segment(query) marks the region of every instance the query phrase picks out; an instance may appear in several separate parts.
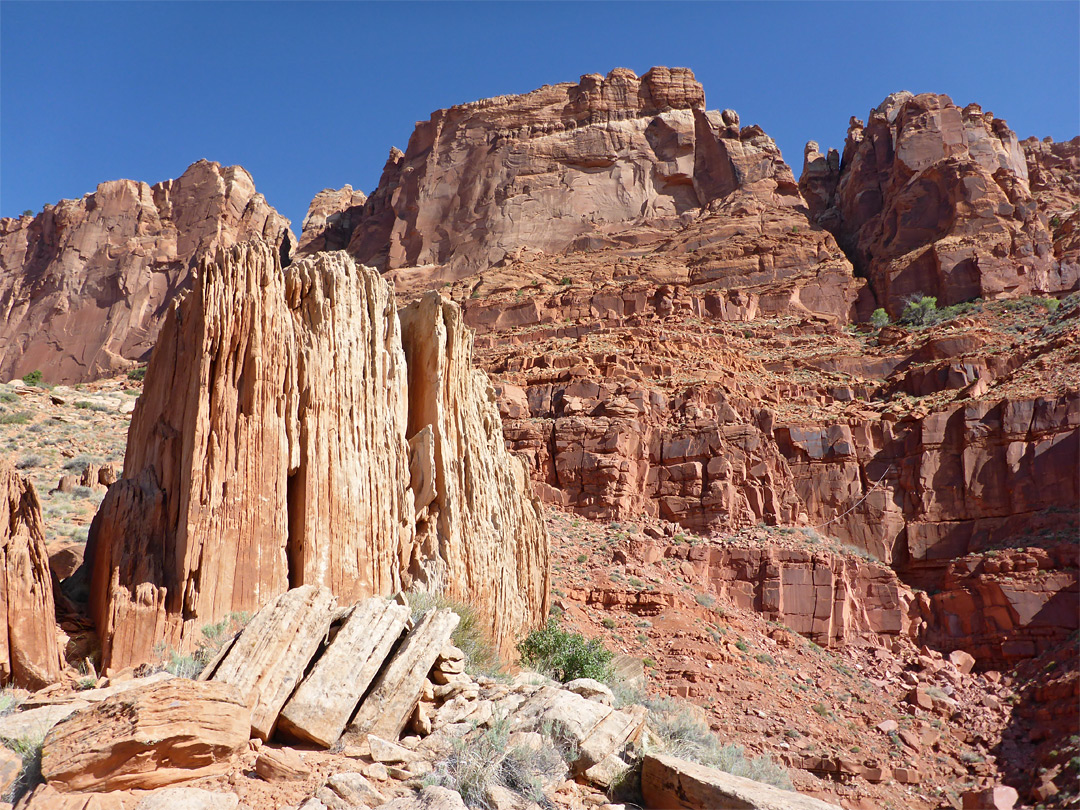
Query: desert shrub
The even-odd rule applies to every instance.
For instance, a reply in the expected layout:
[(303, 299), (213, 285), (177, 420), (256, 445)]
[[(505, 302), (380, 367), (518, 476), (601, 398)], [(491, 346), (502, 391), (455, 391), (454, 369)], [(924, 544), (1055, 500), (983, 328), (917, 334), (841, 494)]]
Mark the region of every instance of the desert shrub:
[(14, 424), (23, 425), (28, 423), (31, 418), (31, 412), (24, 410), (16, 412), (0, 412), (0, 424)]
[(889, 324), (890, 320), (887, 312), (882, 308), (878, 308), (872, 313), (870, 321), (874, 327), (881, 328)]
[[(167, 659), (162, 669), (182, 678), (195, 679), (218, 654), (224, 644), (246, 626), (251, 617), (249, 613), (241, 611), (228, 613), (225, 618), (218, 623), (205, 625), (201, 629), (202, 637), (194, 653), (185, 654), (169, 649), (164, 654)], [(159, 649), (158, 654), (163, 654)]]
[(127, 374), (127, 379), (134, 381), (143, 381), (146, 373), (146, 366), (142, 366), (131, 370)]
[(0, 388), (0, 402), (10, 404), (18, 401), (18, 396), (5, 387)]
[(554, 619), (550, 619), (545, 627), (530, 633), (517, 647), (523, 666), (536, 669), (562, 682), (566, 682), (584, 677), (606, 682), (613, 680), (611, 664), (614, 654), (605, 648), (598, 638), (586, 641), (583, 636), (562, 629)]
[(19, 775), (9, 789), (3, 799), (10, 802), (15, 802), (43, 781), (41, 773), (41, 757), (44, 735), (29, 735), (18, 739), (4, 739), (0, 741), (5, 746), (22, 758), (22, 765)]
[(572, 284), (572, 280), (568, 277), (564, 277), (560, 280), (559, 284), (563, 286), (569, 286)]
[(29, 386), (40, 386), (42, 381), (43, 376), (41, 370), (35, 370), (30, 372), (29, 372), (22, 377), (22, 381)]
[(710, 608), (715, 605), (715, 599), (710, 594), (700, 593), (695, 593), (695, 601), (700, 605), (704, 607)]
[(18, 707), (20, 701), (17, 693), (10, 689), (5, 688), (0, 691), (0, 717), (15, 711)]
[(935, 324), (941, 320), (941, 315), (937, 308), (937, 298), (933, 296), (919, 296), (907, 301), (900, 318), (900, 323), (912, 326), (923, 327)]
[(45, 458), (38, 454), (31, 454), (22, 455), (15, 465), (16, 469), (20, 470), (24, 470), (42, 466), (45, 462)]
[(547, 804), (543, 792), (543, 785), (563, 776), (566, 771), (565, 762), (555, 746), (549, 743), (538, 749), (509, 745), (510, 730), (508, 720), (504, 717), (496, 720), (476, 739), (457, 741), (449, 757), (436, 765), (435, 770), (424, 780), (426, 784), (440, 785), (458, 792), (467, 806), (475, 810), (495, 810), (500, 806), (491, 799), (490, 789), (497, 786), (504, 788), (533, 803)]
[(729, 773), (758, 781), (788, 790), (794, 790), (786, 770), (767, 757), (747, 759), (743, 746), (723, 744), (704, 722), (685, 705), (671, 698), (665, 697), (657, 699), (647, 699), (642, 702), (649, 711), (648, 724), (660, 739), (660, 747), (663, 752)]
[(465, 653), (466, 660), (466, 671), (473, 675), (486, 675), (490, 677), (499, 677), (505, 674), (505, 668), (492, 639), (476, 611), (472, 606), (450, 599), (440, 594), (419, 591), (407, 593), (407, 597), (415, 621), (425, 612), (434, 608), (449, 608), (459, 616), (460, 620), (452, 635), (451, 642)]
[(81, 400), (74, 403), (74, 408), (82, 410), (90, 410), (96, 412), (105, 412), (113, 410), (110, 406), (104, 403), (85, 400)]
[(196, 654), (185, 655), (171, 649), (168, 654), (168, 661), (163, 669), (178, 677), (195, 680), (204, 668), (207, 661), (200, 661)]

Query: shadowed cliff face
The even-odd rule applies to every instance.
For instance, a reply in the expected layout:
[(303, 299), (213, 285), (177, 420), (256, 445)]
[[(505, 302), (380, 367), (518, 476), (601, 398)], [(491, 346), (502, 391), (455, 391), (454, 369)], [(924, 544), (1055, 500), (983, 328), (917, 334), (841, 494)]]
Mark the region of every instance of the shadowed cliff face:
[(192, 260), (210, 250), (258, 236), (286, 254), (294, 240), (284, 219), (257, 193), (251, 176), (240, 166), (226, 167), (204, 160), (191, 165), (179, 178), (154, 185), (126, 180), (106, 182), (80, 200), (65, 200), (33, 217), (0, 220), (0, 378), (8, 379), (41, 369), (47, 382), (81, 382), (122, 370), (149, 356), (165, 313), (175, 297), (188, 287)]

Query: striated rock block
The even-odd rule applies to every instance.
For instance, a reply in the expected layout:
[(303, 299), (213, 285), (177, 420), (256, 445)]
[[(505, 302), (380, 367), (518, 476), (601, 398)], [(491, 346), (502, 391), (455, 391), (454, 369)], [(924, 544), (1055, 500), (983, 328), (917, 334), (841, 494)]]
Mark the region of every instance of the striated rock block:
[(251, 711), (251, 734), (266, 741), (273, 731), (280, 711), (302, 678), (330, 627), (333, 598), (329, 590), (312, 585), (305, 585), (288, 591), (258, 613), (244, 629), (221, 662), (209, 677), (211, 681), (235, 686)]
[(287, 735), (328, 747), (337, 741), (365, 692), (381, 668), (395, 642), (399, 639), (409, 617), (409, 607), (373, 597), (353, 607), (335, 636), (283, 709), (279, 721), (279, 730)]
[(17, 474), (7, 462), (0, 462), (0, 685), (10, 684), (34, 690), (59, 680), (62, 663), (57, 643), (53, 583), (45, 541), (40, 502), (30, 481)]
[[(199, 643), (202, 628), (238, 611), (254, 612), (291, 586), (320, 585), (346, 603), (419, 585), (475, 605), (503, 650), (546, 615), (548, 542), (538, 504), (532, 497), (524, 467), (507, 453), (487, 377), (471, 367), (471, 337), (456, 306), (431, 301), (398, 316), (394, 296), (386, 282), (342, 253), (318, 254), (282, 268), (279, 255), (267, 244), (252, 241), (202, 261), (190, 292), (165, 321), (132, 422), (123, 479), (110, 487), (91, 529), (87, 558), (92, 570), (91, 606), (103, 643), (103, 664), (114, 669), (149, 661), (158, 645), (186, 651)], [(410, 436), (419, 466), (415, 477), (410, 469)]]
[(349, 732), (360, 734), (373, 734), (388, 740), (396, 740), (407, 723), (422, 695), (427, 674), (460, 620), (457, 614), (447, 609), (429, 611), (423, 616), (379, 675), (348, 727)]
[(46, 736), (42, 752), (42, 775), (49, 785), (63, 792), (86, 790), (105, 791), (133, 788), (151, 789), (228, 770), (234, 755), (246, 747), (251, 724), (249, 711), (237, 690), (228, 684), (195, 682), (184, 679), (173, 679), (122, 693), (76, 713), (54, 726)]
[(239, 806), (239, 797), (233, 793), (222, 793), (188, 787), (186, 788), (169, 788), (155, 791), (144, 798), (135, 806), (135, 810), (233, 810)]
[(486, 375), (471, 366), (473, 334), (464, 324), (460, 309), (431, 291), (399, 312), (409, 376), (408, 435), (415, 436), (430, 427), (434, 444), (434, 495), (416, 529), (416, 543), (408, 563), (410, 576), (426, 589), (475, 606), (500, 650), (507, 655), (523, 633), (543, 620), (549, 606), (548, 540), (538, 500), (532, 494), (527, 471), (522, 462), (507, 451), (493, 389)]
[(305, 780), (311, 775), (311, 767), (305, 763), (302, 757), (298, 752), (288, 748), (275, 749), (271, 748), (262, 748), (255, 762), (255, 772), (261, 778), (269, 782), (281, 782)]
[(6, 747), (0, 746), (0, 796), (7, 796), (11, 788), (15, 783), (22, 771), (22, 757)]
[(641, 789), (647, 807), (668, 810), (711, 810), (715, 808), (740, 808), (744, 810), (840, 810), (837, 805), (713, 769), (671, 756), (646, 754), (642, 764)]
[(345, 772), (332, 775), (323, 787), (318, 790), (315, 797), (331, 810), (352, 810), (356, 808), (376, 807), (383, 804), (384, 798), (368, 781), (360, 772)]

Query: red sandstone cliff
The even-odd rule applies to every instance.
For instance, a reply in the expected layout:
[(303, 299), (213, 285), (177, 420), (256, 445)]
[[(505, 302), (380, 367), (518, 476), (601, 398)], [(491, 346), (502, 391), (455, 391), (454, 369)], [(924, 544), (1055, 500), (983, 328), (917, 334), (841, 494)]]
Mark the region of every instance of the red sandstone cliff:
[(41, 369), (47, 382), (80, 382), (128, 368), (149, 356), (168, 305), (189, 283), (192, 260), (212, 249), (254, 237), (265, 238), (286, 255), (294, 242), (286, 221), (257, 193), (251, 175), (243, 169), (201, 160), (189, 167), (179, 178), (154, 185), (127, 180), (106, 182), (80, 200), (64, 200), (35, 216), (0, 220), (0, 377), (4, 380)]

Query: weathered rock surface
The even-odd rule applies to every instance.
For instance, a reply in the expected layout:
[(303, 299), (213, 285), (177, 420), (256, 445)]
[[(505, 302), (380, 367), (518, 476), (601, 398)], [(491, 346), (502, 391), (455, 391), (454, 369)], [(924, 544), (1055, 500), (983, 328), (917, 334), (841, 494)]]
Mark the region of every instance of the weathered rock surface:
[(329, 590), (313, 585), (304, 585), (282, 594), (260, 611), (244, 629), (209, 677), (212, 682), (229, 684), (235, 687), (251, 712), (251, 734), (264, 740), (272, 733), (282, 708), (304, 676), (308, 666), (330, 628), (334, 600)]
[(349, 184), (340, 189), (325, 189), (318, 193), (312, 200), (302, 225), (302, 231), (297, 250), (301, 253), (342, 250), (347, 247), (353, 230), (359, 222), (367, 197), (363, 192), (353, 189)]
[(538, 500), (531, 496), (527, 471), (521, 461), (506, 450), (494, 392), (486, 374), (472, 367), (472, 332), (465, 326), (460, 309), (432, 291), (399, 312), (409, 376), (408, 436), (414, 436), (431, 427), (434, 447), (434, 498), (417, 516), (415, 548), (409, 556), (409, 576), (424, 588), (476, 606), (482, 617), (497, 617), (489, 625), (494, 643), (507, 655), (531, 622), (536, 623), (548, 610), (548, 541)]
[(810, 149), (803, 181), (815, 220), (831, 229), (858, 269), (869, 278), (878, 304), (897, 316), (910, 296), (935, 295), (941, 305), (973, 299), (1068, 291), (1080, 284), (1080, 272), (1074, 263), (1060, 261), (1053, 255), (1051, 235), (1031, 193), (1025, 152), (1006, 123), (972, 103), (961, 110), (945, 95), (894, 93), (873, 110), (866, 125), (853, 117), (840, 164)]
[(423, 787), (415, 796), (395, 799), (380, 806), (381, 810), (466, 810), (466, 805), (458, 793), (447, 788), (433, 785)]
[[(471, 367), (471, 339), (455, 306), (431, 301), (405, 311), (400, 328), (392, 291), (371, 269), (356, 267), (345, 253), (317, 254), (282, 268), (276, 251), (264, 243), (247, 243), (202, 261), (190, 292), (165, 322), (131, 426), (124, 478), (111, 487), (93, 524), (88, 555), (93, 571), (91, 606), (102, 637), (104, 666), (121, 667), (149, 660), (157, 643), (184, 650), (200, 641), (201, 628), (236, 611), (253, 612), (293, 585), (324, 585), (346, 604), (366, 596), (391, 594), (415, 582), (476, 605), (497, 642), (507, 645), (546, 614), (547, 538), (523, 466), (506, 451), (493, 395), (484, 375)], [(436, 498), (417, 513), (411, 481), (408, 439), (430, 426), (434, 441), (434, 479), (416, 491)]]
[(197, 788), (188, 787), (186, 788), (168, 788), (155, 791), (144, 798), (135, 806), (135, 810), (234, 810), (240, 804), (236, 794), (213, 792)]
[(62, 663), (57, 644), (53, 585), (39, 500), (32, 484), (21, 476), (6, 462), (0, 462), (0, 685), (12, 684), (25, 688), (36, 689), (59, 679)]
[(836, 805), (716, 770), (671, 756), (646, 754), (642, 764), (642, 793), (647, 807), (657, 810), (702, 810), (706, 808), (717, 810), (825, 810), (839, 810)]
[(10, 790), (15, 783), (22, 771), (23, 764), (20, 756), (6, 747), (0, 746), (0, 796), (8, 796)]
[(332, 640), (283, 709), (279, 722), (281, 731), (288, 735), (329, 747), (337, 741), (367, 689), (380, 670), (395, 642), (399, 639), (409, 617), (409, 607), (373, 597), (354, 606)]
[(426, 677), (460, 620), (457, 614), (447, 609), (427, 612), (382, 670), (348, 727), (349, 731), (358, 734), (372, 734), (390, 740), (397, 740), (423, 693)]
[(40, 368), (49, 382), (80, 382), (121, 370), (148, 356), (172, 299), (189, 285), (193, 259), (206, 252), (255, 237), (263, 238), (286, 256), (294, 242), (286, 221), (256, 191), (251, 176), (239, 166), (225, 167), (203, 160), (192, 165), (178, 178), (152, 186), (128, 180), (108, 181), (80, 200), (64, 200), (32, 218), (0, 219), (0, 378), (9, 379)]
[(247, 745), (251, 714), (235, 688), (226, 684), (197, 682), (180, 679), (171, 680), (128, 691), (76, 713), (54, 726), (45, 738), (42, 754), (42, 775), (51, 786), (63, 792), (88, 790), (105, 791), (134, 787), (150, 789), (227, 770), (234, 755)]

